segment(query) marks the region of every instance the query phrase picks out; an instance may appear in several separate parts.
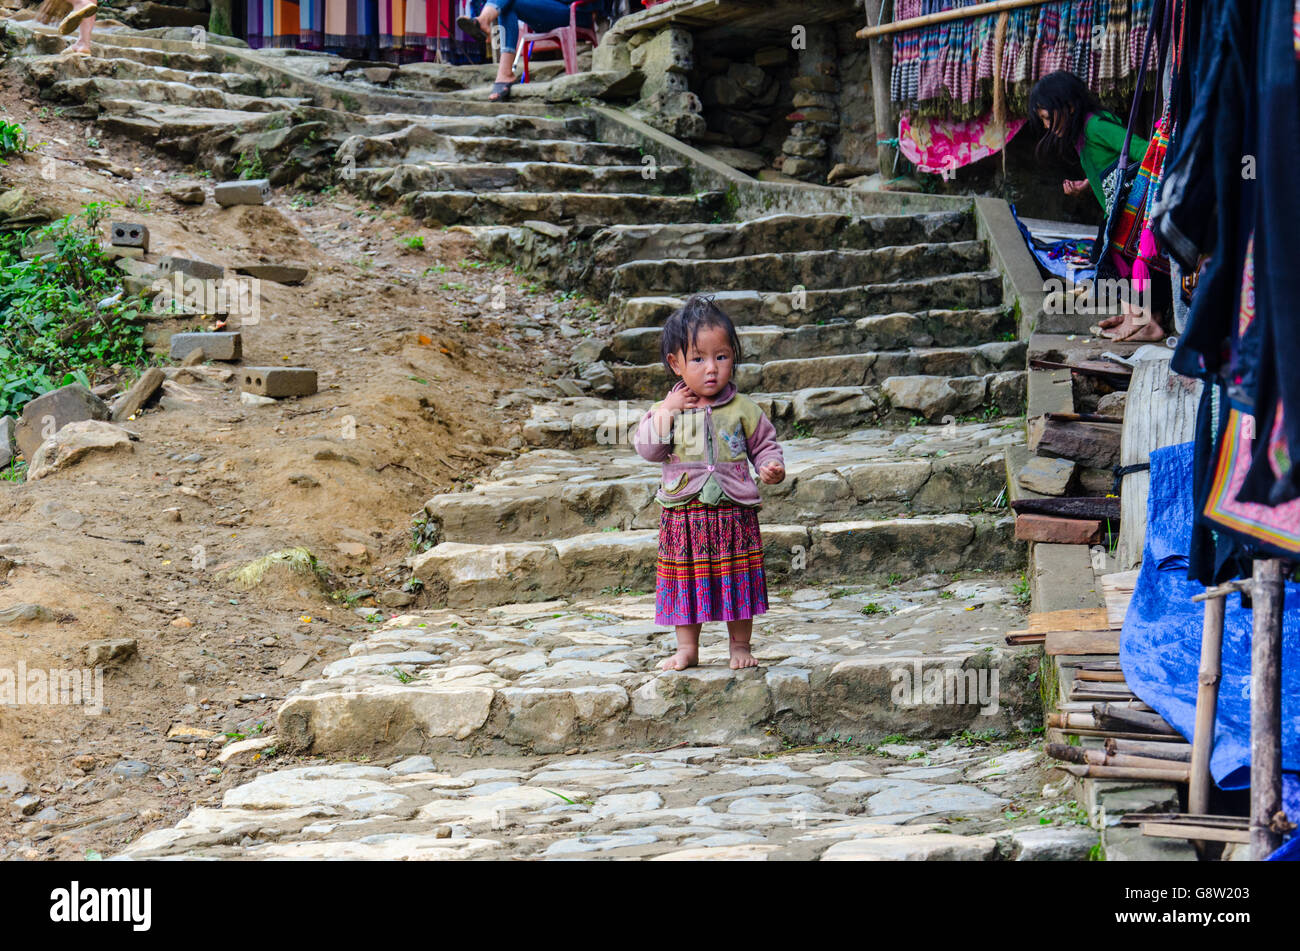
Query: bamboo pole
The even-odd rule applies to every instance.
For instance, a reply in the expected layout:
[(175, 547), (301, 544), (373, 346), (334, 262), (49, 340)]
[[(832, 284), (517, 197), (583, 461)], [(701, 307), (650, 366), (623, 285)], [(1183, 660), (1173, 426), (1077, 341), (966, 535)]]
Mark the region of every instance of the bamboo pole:
[(1174, 742), (1157, 742), (1110, 738), (1105, 743), (1106, 752), (1141, 755), (1147, 757), (1174, 761), (1191, 762), (1191, 749), (1187, 744)]
[(1185, 769), (1186, 765), (1167, 759), (1122, 753), (1110, 753), (1104, 750), (1091, 749), (1065, 744), (1050, 743), (1046, 745), (1045, 751), (1051, 758), (1076, 764), (1122, 767), (1132, 767), (1162, 769)]
[(1189, 789), (1188, 811), (1197, 814), (1208, 814), (1211, 787), (1210, 760), (1213, 744), (1221, 668), (1221, 658), (1226, 598), (1222, 596), (1205, 600), (1202, 638), (1198, 677), (1198, 688), (1191, 760), (1191, 781)]
[(1188, 783), (1190, 768), (1172, 763), (1166, 768), (1154, 768), (1067, 764), (1059, 767), (1079, 777), (1181, 783)]
[[(893, 138), (898, 127), (893, 124), (890, 91), (892, 63), (892, 43), (881, 38), (869, 42), (869, 56), (872, 79), (872, 91), (877, 149), (878, 170), (882, 183), (892, 178), (896, 159), (896, 151), (892, 146), (878, 144), (883, 140)], [(881, 24), (886, 0), (864, 0), (864, 8), (868, 23)]]
[(1254, 561), (1253, 621), (1251, 671), (1251, 817), (1250, 822), (1252, 857), (1255, 861), (1263, 860), (1281, 845), (1281, 833), (1277, 826), (1277, 818), (1281, 812), (1281, 625), (1284, 597), (1282, 560), (1274, 558)]
[(1015, 9), (1040, 5), (1055, 0), (996, 0), (992, 2), (974, 5), (875, 26), (869, 26), (857, 31), (856, 36), (860, 39), (869, 39), (898, 32), (917, 29), (934, 24), (983, 16), (988, 16)]

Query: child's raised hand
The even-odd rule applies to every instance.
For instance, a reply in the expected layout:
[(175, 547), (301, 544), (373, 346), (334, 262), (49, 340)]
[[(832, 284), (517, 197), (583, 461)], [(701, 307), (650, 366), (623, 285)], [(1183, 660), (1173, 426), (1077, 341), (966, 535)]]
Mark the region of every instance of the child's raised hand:
[(676, 387), (668, 393), (662, 404), (665, 409), (675, 413), (687, 409), (693, 409), (702, 405), (699, 397), (689, 389), (684, 387)]
[(777, 484), (783, 481), (785, 477), (785, 470), (783, 464), (779, 462), (770, 462), (762, 465), (759, 469), (759, 473), (761, 481), (767, 484)]

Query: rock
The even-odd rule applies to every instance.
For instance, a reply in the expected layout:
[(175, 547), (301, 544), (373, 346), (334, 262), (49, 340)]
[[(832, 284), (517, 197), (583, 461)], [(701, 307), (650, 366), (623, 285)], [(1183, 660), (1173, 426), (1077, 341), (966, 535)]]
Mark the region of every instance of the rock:
[(81, 383), (73, 383), (46, 393), (30, 401), (24, 406), (21, 418), (15, 428), (15, 438), (21, 451), (30, 464), (41, 444), (70, 423), (91, 420), (108, 420), (111, 414), (108, 406)]
[(996, 840), (986, 836), (966, 836), (938, 833), (922, 833), (913, 835), (884, 836), (851, 840), (834, 844), (822, 854), (821, 861), (985, 861), (993, 858), (997, 850)]
[(277, 738), (273, 735), (254, 737), (225, 745), (217, 757), (217, 763), (222, 764), (244, 757), (252, 757), (256, 754), (277, 744)]
[(162, 385), (165, 376), (161, 368), (151, 367), (143, 372), (140, 377), (130, 389), (113, 403), (110, 416), (114, 422), (128, 420), (137, 414)]
[(8, 468), (14, 460), (16, 446), (14, 436), (16, 421), (10, 416), (0, 417), (0, 470)]
[(0, 193), (0, 229), (8, 231), (40, 225), (54, 220), (56, 213), (47, 206), (39, 196), (32, 195), (22, 186), (10, 188)]
[(751, 174), (767, 167), (767, 161), (757, 153), (743, 149), (724, 146), (711, 145), (700, 148), (704, 153), (734, 168)]
[[(788, 155), (782, 160), (782, 173), (790, 179), (800, 179), (818, 175), (822, 166), (818, 162), (805, 158)], [(774, 178), (760, 174), (760, 180), (773, 180), (780, 181), (783, 179)]]
[(124, 661), (135, 655), (137, 651), (137, 643), (135, 639), (129, 638), (119, 638), (91, 642), (85, 645), (86, 659), (87, 665), (91, 667), (110, 665), (110, 663)]
[(259, 264), (242, 266), (235, 268), (237, 274), (248, 276), (258, 279), (286, 285), (298, 285), (305, 281), (309, 274), (308, 269), (303, 267), (280, 265), (267, 265)]
[(15, 798), (11, 805), (12, 810), (16, 815), (27, 816), (32, 816), (41, 808), (42, 800), (37, 796), (30, 794), (24, 794)]
[(1039, 826), (1013, 831), (1010, 836), (1016, 861), (1087, 861), (1098, 840), (1098, 833), (1085, 826)]
[(857, 178), (868, 174), (868, 170), (860, 166), (852, 165), (844, 163), (836, 163), (832, 168), (828, 174), (827, 179), (828, 184), (833, 184), (850, 179)]
[(377, 598), (378, 603), (384, 606), (398, 608), (408, 606), (416, 600), (415, 593), (394, 589), (390, 589), (379, 594)]
[(150, 768), (149, 764), (139, 761), (120, 761), (110, 769), (110, 775), (121, 778), (139, 778), (148, 775)]
[(1123, 418), (1125, 414), (1127, 391), (1117, 391), (1105, 395), (1099, 400), (1096, 410), (1096, 414)]
[(615, 388), (615, 377), (609, 367), (602, 360), (587, 365), (582, 371), (581, 377), (591, 384), (593, 393), (597, 395), (604, 395), (612, 393)]
[(0, 610), (0, 623), (12, 624), (19, 623), (45, 622), (55, 620), (55, 613), (50, 609), (42, 605), (33, 603), (20, 603)]
[(206, 202), (206, 193), (200, 184), (192, 182), (173, 184), (166, 188), (164, 193), (179, 203), (190, 205), (198, 205)]
[(644, 74), (634, 70), (623, 72), (599, 72), (591, 71), (562, 76), (544, 85), (544, 99), (549, 102), (570, 102), (585, 99), (622, 100), (635, 97), (645, 79)]
[(87, 420), (68, 424), (40, 445), (31, 459), (27, 479), (31, 481), (38, 480), (75, 463), (92, 451), (121, 449), (132, 450), (130, 435), (123, 429), (113, 424), (96, 420)]
[(889, 399), (891, 406), (920, 414), (930, 420), (937, 420), (944, 415), (970, 411), (982, 404), (985, 393), (985, 382), (983, 377), (896, 376), (885, 379), (882, 384), (882, 391)]
[(1044, 426), (1036, 448), (1038, 454), (1069, 459), (1089, 468), (1111, 469), (1118, 464), (1120, 449), (1121, 428), (1114, 424), (1096, 424), (1081, 422), (1067, 422), (1048, 420)]
[(1035, 456), (1021, 469), (1017, 476), (1017, 481), (1022, 488), (1042, 495), (1055, 496), (1064, 496), (1067, 492), (1075, 472), (1076, 464), (1070, 460)]
[(241, 391), (239, 398), (241, 404), (251, 406), (265, 406), (277, 404), (276, 398), (261, 396), (251, 393), (245, 391)]

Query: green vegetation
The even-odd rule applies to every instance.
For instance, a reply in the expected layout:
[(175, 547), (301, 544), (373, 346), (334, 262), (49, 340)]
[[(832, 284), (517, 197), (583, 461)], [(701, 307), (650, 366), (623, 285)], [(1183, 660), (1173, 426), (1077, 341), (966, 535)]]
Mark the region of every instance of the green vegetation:
[[(102, 203), (88, 205), (80, 215), (68, 216), (41, 229), (0, 236), (0, 325), (5, 327), (0, 352), (0, 414), (13, 413), (38, 395), (75, 381), (90, 386), (92, 375), (103, 366), (134, 367), (148, 362), (138, 318), (142, 304), (137, 300), (113, 299), (121, 289), (119, 274), (103, 259), (96, 231), (106, 209)], [(24, 261), (22, 249), (46, 241), (53, 243), (54, 251)]]
[(424, 250), (424, 240), (423, 236), (417, 235), (412, 236), (403, 236), (398, 240), (408, 248), (412, 250)]
[(250, 151), (246, 151), (241, 154), (234, 168), (237, 177), (244, 180), (264, 178), (266, 174), (260, 150), (255, 147)]
[(10, 155), (18, 154), (31, 150), (26, 132), (20, 124), (0, 120), (0, 165), (6, 165), (4, 158)]

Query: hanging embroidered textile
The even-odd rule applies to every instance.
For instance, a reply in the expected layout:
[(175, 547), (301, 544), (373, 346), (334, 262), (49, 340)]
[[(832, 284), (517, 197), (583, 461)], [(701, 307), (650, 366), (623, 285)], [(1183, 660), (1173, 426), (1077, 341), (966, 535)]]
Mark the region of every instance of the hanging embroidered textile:
[(991, 114), (965, 121), (923, 116), (912, 116), (905, 111), (901, 116), (899, 131), (899, 149), (906, 158), (922, 171), (940, 174), (971, 164), (998, 152), (1011, 140), (1025, 124), (1025, 119), (1009, 120), (1004, 131), (998, 129)]
[[(1153, 0), (1062, 0), (1007, 12), (1007, 31), (1002, 45), (1001, 72), (1007, 88), (1007, 107), (1023, 115), (1033, 83), (1048, 73), (1062, 69), (1072, 71), (1102, 96), (1123, 96), (1132, 92), (1150, 24)], [(890, 97), (916, 115), (946, 115), (967, 120), (990, 112), (993, 96), (996, 15), (987, 15), (940, 23), (894, 34)], [(982, 4), (988, 0), (895, 0), (895, 21)]]

